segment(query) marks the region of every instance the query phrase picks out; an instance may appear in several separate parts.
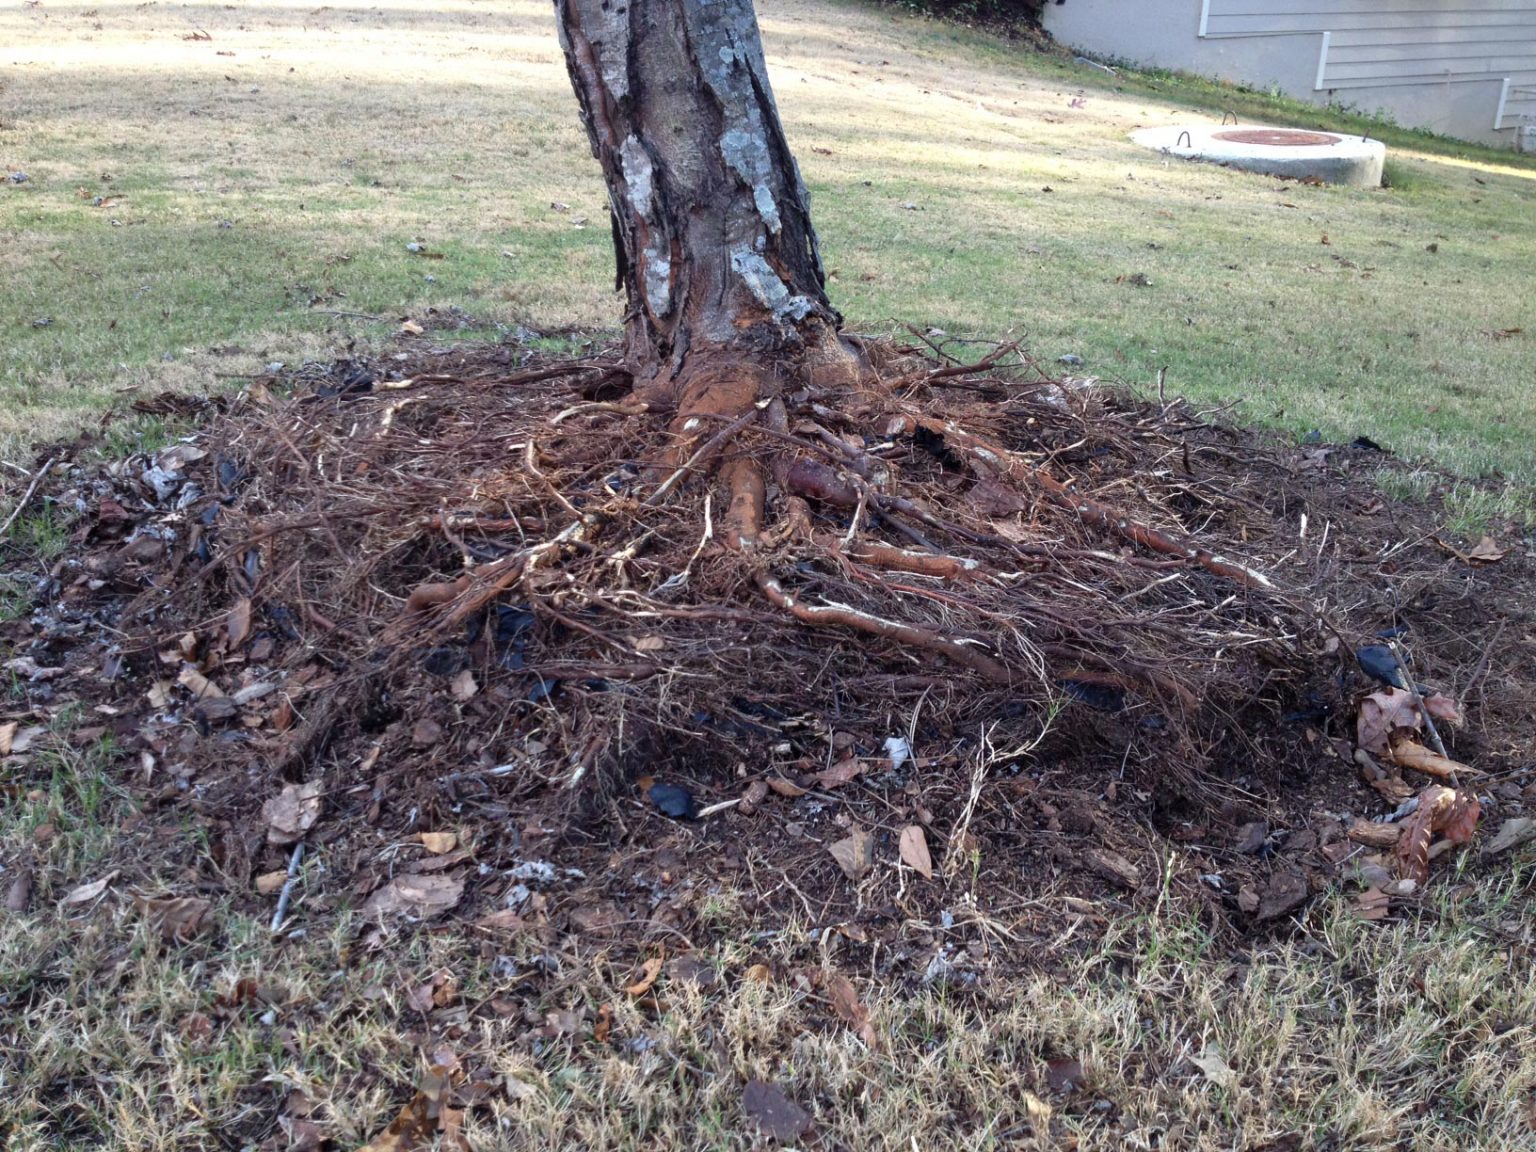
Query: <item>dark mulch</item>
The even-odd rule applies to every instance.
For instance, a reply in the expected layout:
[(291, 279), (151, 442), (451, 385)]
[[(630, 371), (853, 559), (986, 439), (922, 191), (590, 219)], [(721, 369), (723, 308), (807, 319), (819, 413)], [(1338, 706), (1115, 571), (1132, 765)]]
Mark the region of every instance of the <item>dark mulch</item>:
[[(324, 797), (306, 845), (325, 860), (291, 910), (292, 924), (313, 927), (428, 859), (418, 833), (453, 829), (460, 846), (427, 866), (465, 885), (448, 917), (476, 918), (512, 906), (535, 928), (623, 938), (638, 951), (653, 934), (709, 944), (708, 897), (725, 890), (768, 932), (792, 920), (872, 945), (892, 975), (931, 976), (938, 924), (981, 910), (1018, 964), (1064, 962), (1042, 951), (1068, 916), (1108, 916), (1170, 898), (1223, 934), (1282, 930), (1361, 855), (1346, 828), (1397, 806), (1352, 760), (1357, 699), (1370, 688), (1351, 653), (1381, 630), (1401, 629), (1418, 677), (1461, 703), (1468, 723), (1448, 735), (1453, 757), (1478, 769), (1485, 830), (1526, 809), (1535, 795), (1531, 544), (1504, 526), (1502, 560), (1474, 566), (1437, 542), (1437, 509), (1387, 500), (1371, 478), (1394, 461), (1371, 445), (1294, 445), (1190, 411), (1014, 369), (944, 377), (899, 359), (890, 397), (842, 422), (802, 395), (803, 411), (889, 468), (925, 515), (875, 515), (868, 531), (887, 545), (981, 558), (986, 578), (954, 582), (827, 560), (851, 513), (833, 500), (814, 506), (809, 539), (785, 541), (766, 561), (794, 595), (937, 630), (1009, 662), (1018, 680), (999, 684), (893, 639), (800, 625), (757, 593), (748, 563), (705, 537), (704, 481), (690, 478), (650, 508), (657, 426), (619, 411), (624, 385), (608, 357), (555, 364), (512, 345), (311, 367), (194, 414), (197, 431), (169, 455), (72, 464), (41, 489), (72, 525), (69, 553), (38, 581), (32, 615), (0, 627), (0, 652), (63, 673), (19, 684), (0, 720), (27, 726), (73, 711), (76, 741), (112, 735), (118, 781), (143, 810), (123, 849), (124, 883), (225, 892), (255, 917), (272, 913), (254, 878), (286, 867), (291, 849), (269, 842), (266, 806), (289, 784), (318, 781)], [(1141, 548), (1051, 500), (979, 481), (940, 434), (878, 425), (896, 411), (920, 411), (983, 434), (1126, 515), (1266, 573), (1276, 589), (1240, 585), (1201, 565)], [(653, 782), (687, 790), (698, 809), (747, 796), (746, 802), (693, 821), (669, 818), (652, 799)], [(827, 849), (860, 828), (873, 836), (873, 867), (855, 884)], [(897, 867), (902, 829), (922, 827), (936, 879)], [(36, 765), (13, 756), (0, 787), (25, 788)], [(42, 454), (91, 461), (85, 441)], [(466, 573), (450, 604), (427, 603)], [(559, 538), (589, 515), (601, 530)]]

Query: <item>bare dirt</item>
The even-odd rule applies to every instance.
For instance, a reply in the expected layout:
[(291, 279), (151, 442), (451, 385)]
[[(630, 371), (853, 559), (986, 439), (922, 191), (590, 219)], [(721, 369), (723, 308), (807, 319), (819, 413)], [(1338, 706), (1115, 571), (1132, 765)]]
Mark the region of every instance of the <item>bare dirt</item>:
[[(901, 639), (801, 624), (759, 595), (744, 562), (701, 532), (699, 490), (647, 506), (646, 446), (610, 358), (555, 362), (508, 344), (309, 367), (194, 412), (187, 441), (149, 457), (88, 464), (91, 438), (41, 451), (62, 461), (39, 494), (70, 518), (71, 547), (38, 587), (31, 615), (0, 627), (19, 693), (0, 715), (20, 730), (72, 718), (71, 741), (113, 740), (113, 773), (141, 809), (120, 855), (124, 881), (218, 892), (268, 920), (296, 838), (326, 861), (287, 916), (311, 931), (347, 910), (363, 908), (362, 948), (417, 920), (485, 922), (574, 935), (639, 954), (662, 935), (696, 947), (714, 931), (710, 901), (723, 889), (761, 930), (837, 931), (892, 979), (929, 979), (946, 958), (921, 925), (954, 915), (954, 896), (921, 879), (925, 866), (958, 882), (1022, 965), (1066, 964), (1042, 891), (1093, 919), (1173, 898), (1220, 935), (1285, 932), (1315, 896), (1384, 858), (1348, 835), (1355, 818), (1379, 819), (1431, 781), (1385, 765), (1371, 784), (1354, 753), (1358, 700), (1372, 689), (1352, 651), (1398, 628), (1418, 680), (1458, 702), (1467, 722), (1444, 733), (1489, 830), (1535, 806), (1531, 544), (1496, 526), (1497, 560), (1444, 540), (1432, 509), (1388, 501), (1371, 481), (1393, 459), (1370, 443), (1291, 445), (1189, 410), (1055, 378), (1017, 357), (983, 373), (931, 358), (894, 389), (937, 419), (984, 430), (1078, 492), (1266, 575), (1275, 589), (1240, 585), (1203, 563), (1137, 546), (1120, 530), (975, 479), (943, 437), (911, 424), (857, 444), (897, 472), (927, 515), (886, 516), (884, 543), (934, 555), (987, 554), (982, 571), (962, 579), (820, 562), (788, 541), (770, 563), (800, 600), (949, 623), (953, 637), (1027, 671), (998, 684)], [(586, 515), (624, 507), (638, 531), (552, 549), (549, 566), (505, 592), (497, 574)], [(812, 533), (844, 533), (851, 511), (830, 500), (813, 504)], [(1413, 910), (1424, 891), (1397, 888), (1381, 908)], [(5, 787), (27, 787), (26, 763), (12, 759)]]

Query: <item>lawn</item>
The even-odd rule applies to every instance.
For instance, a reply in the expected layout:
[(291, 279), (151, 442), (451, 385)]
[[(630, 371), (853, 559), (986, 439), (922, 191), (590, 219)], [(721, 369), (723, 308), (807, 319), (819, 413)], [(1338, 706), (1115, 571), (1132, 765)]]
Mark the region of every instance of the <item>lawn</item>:
[[(1536, 259), (1536, 166), (1526, 159), (1393, 132), (1388, 188), (1371, 192), (1308, 186), (1168, 161), (1127, 142), (1133, 126), (1262, 111), (1262, 98), (1162, 77), (1123, 80), (963, 31), (864, 9), (769, 3), (762, 17), (787, 128), (813, 193), (836, 301), (856, 328), (884, 332), (910, 324), (985, 338), (1019, 335), (1042, 360), (1081, 355), (1087, 372), (1145, 387), (1166, 367), (1169, 389), (1293, 431), (1372, 439), (1465, 476), (1500, 476), (1526, 486), (1536, 477), (1531, 384), (1536, 301), (1526, 286)], [(616, 314), (602, 184), (587, 152), (545, 6), (531, 2), (290, 8), (257, 4), (146, 6), (117, 3), (13, 7), (0, 18), (8, 65), (0, 100), (0, 167), (30, 178), (0, 187), (0, 234), (6, 273), (0, 313), (8, 354), (0, 368), (0, 455), (17, 458), (22, 440), (77, 429), (110, 403), (167, 387), (206, 389), (355, 340), (376, 345), (407, 314), (468, 338), (518, 331), (612, 330)]]
[[(1137, 890), (1088, 899), (1065, 872), (1005, 898), (1005, 852), (947, 858), (932, 882), (945, 912), (919, 917), (888, 877), (871, 912), (889, 938), (855, 920), (827, 925), (751, 848), (737, 872), (697, 876), (722, 837), (699, 831), (691, 864), (593, 833), (592, 858), (658, 919), (601, 924), (583, 879), (551, 868), (524, 911), (587, 915), (618, 940), (525, 930), (519, 919), (441, 922), (370, 942), (355, 908), (362, 893), (337, 892), (327, 871), (343, 866), (318, 845), (293, 871), (293, 928), (274, 935), (271, 872), (237, 886), (236, 840), (173, 762), (123, 751), (112, 713), (33, 707), (24, 669), (7, 671), (0, 700), (0, 1142), (8, 1151), (358, 1148), (415, 1101), (433, 1110), (418, 1145), (477, 1149), (759, 1148), (743, 1086), (761, 1080), (814, 1118), (799, 1147), (902, 1149), (1082, 1148), (1493, 1151), (1527, 1149), (1536, 1130), (1531, 851), (1438, 859), (1429, 889), (1384, 921), (1363, 921), (1343, 891), (1249, 933), (1199, 911), (1211, 906), (1186, 844), (1166, 839), (1144, 861)], [(1168, 76), (1114, 76), (943, 24), (828, 0), (767, 0), (760, 10), (773, 78), (792, 142), (814, 198), (834, 299), (854, 329), (1022, 341), (1047, 369), (1169, 392), (1299, 436), (1371, 437), (1404, 458), (1382, 473), (1383, 488), (1428, 507), (1452, 537), (1528, 527), (1536, 478), (1536, 162), (1391, 130), (1388, 187), (1370, 192), (1299, 184), (1187, 165), (1133, 147), (1133, 126), (1217, 118), (1357, 126), (1360, 121)], [(563, 348), (617, 329), (611, 251), (600, 175), (585, 146), (547, 6), (471, 0), (310, 6), (95, 3), (14, 5), (0, 13), (0, 521), (26, 485), (35, 443), (69, 438), (159, 391), (232, 392), (280, 363), (489, 339)], [(35, 583), (71, 545), (67, 511), (38, 501), (0, 542), (0, 626), (21, 637)], [(512, 864), (475, 815), (454, 815), (428, 835), (451, 837), (482, 877)], [(161, 444), (181, 428), (144, 415), (107, 427), (102, 454)], [(443, 842), (381, 835), (367, 867), (390, 871), (435, 856)], [(205, 931), (168, 939), (165, 893), (207, 900)], [(1001, 809), (1025, 793), (1000, 759), (986, 783)], [(804, 917), (764, 922), (769, 895), (804, 902)], [(1520, 800), (1536, 781), (1513, 771), (1487, 785)], [(544, 829), (517, 827), (536, 863)]]

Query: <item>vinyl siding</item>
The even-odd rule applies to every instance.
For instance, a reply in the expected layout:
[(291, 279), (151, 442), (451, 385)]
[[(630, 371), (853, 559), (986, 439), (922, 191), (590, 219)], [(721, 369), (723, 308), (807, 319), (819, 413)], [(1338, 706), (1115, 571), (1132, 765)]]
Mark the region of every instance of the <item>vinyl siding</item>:
[(1235, 0), (1210, 0), (1205, 28), (1206, 37), (1223, 38), (1328, 32), (1329, 40), (1316, 87), (1329, 91), (1476, 81), (1510, 81), (1500, 128), (1536, 118), (1536, 0)]

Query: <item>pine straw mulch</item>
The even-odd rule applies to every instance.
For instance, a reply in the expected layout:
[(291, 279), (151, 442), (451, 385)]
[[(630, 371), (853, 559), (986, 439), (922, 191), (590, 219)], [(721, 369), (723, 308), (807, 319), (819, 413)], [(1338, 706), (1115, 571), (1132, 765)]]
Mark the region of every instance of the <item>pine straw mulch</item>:
[[(717, 545), (709, 484), (685, 472), (657, 499), (659, 423), (623, 414), (623, 383), (608, 357), (555, 362), (513, 345), (413, 351), (378, 362), (312, 366), (203, 411), (196, 435), (154, 456), (55, 471), (43, 493), (72, 518), (72, 546), (40, 590), (32, 618), (4, 626), (0, 641), (47, 674), (1, 720), (38, 725), (85, 705), (75, 741), (114, 736), (118, 779), (145, 812), (123, 847), (121, 885), (223, 892), (264, 920), (296, 836), (321, 860), (287, 909), (287, 927), (315, 925), (361, 904), (378, 943), (401, 913), (629, 941), (673, 936), (704, 947), (721, 894), (765, 929), (830, 927), (877, 950), (882, 970), (931, 977), (942, 923), (977, 922), (1015, 965), (1066, 962), (1043, 949), (1064, 922), (1173, 898), (1222, 933), (1283, 925), (1366, 851), (1346, 837), (1352, 816), (1378, 816), (1425, 783), (1367, 785), (1351, 757), (1357, 699), (1368, 689), (1351, 651), (1381, 629), (1404, 627), (1417, 674), (1460, 701), (1470, 723), (1451, 735), (1453, 756), (1477, 767), (1485, 819), (1518, 814), (1533, 794), (1529, 544), (1478, 567), (1439, 546), (1432, 511), (1385, 500), (1370, 478), (1391, 460), (1370, 444), (1293, 446), (1190, 410), (1043, 373), (1015, 355), (976, 372), (908, 350), (886, 357), (890, 393), (839, 412), (810, 390), (792, 396), (790, 429), (739, 428), (728, 451), (791, 445), (818, 468), (809, 528), (750, 561)], [(1065, 496), (977, 470), (986, 450), (954, 428), (1011, 451)], [(883, 621), (879, 629), (797, 618), (760, 592), (760, 562), (792, 602)], [(699, 809), (737, 800), (693, 822), (665, 816), (648, 791), (653, 781), (685, 790)], [(933, 862), (933, 881), (900, 864), (902, 832), (916, 826)], [(1150, 537), (1212, 549), (1193, 558), (1144, 546)], [(24, 785), (24, 756), (5, 772)]]

